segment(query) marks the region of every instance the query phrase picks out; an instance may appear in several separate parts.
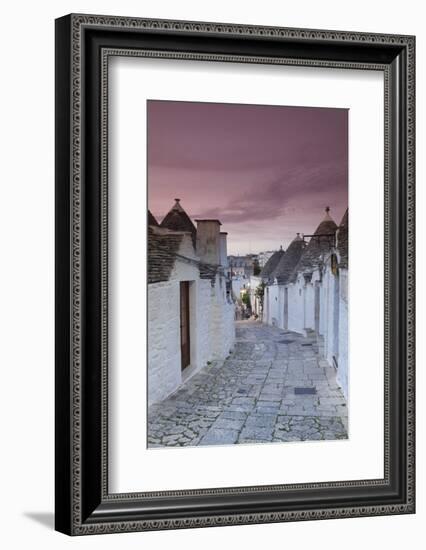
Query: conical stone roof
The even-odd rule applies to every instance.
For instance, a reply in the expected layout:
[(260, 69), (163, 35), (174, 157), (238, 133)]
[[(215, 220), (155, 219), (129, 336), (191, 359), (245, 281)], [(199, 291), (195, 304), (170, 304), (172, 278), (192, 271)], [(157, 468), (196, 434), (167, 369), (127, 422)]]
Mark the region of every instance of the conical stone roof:
[(148, 225), (151, 226), (157, 226), (159, 225), (157, 221), (149, 209), (148, 211)]
[(161, 233), (153, 227), (151, 225), (148, 229), (148, 284), (160, 282), (169, 280), (171, 274), (173, 269), (178, 251), (184, 236), (182, 233), (174, 233), (170, 232)]
[(268, 260), (258, 276), (264, 280), (269, 280), (272, 273), (275, 269), (284, 255), (285, 253), (281, 246), (279, 250), (275, 252)]
[(343, 267), (348, 268), (348, 208), (346, 211), (339, 225), (336, 239), (337, 241), (337, 247), (340, 257), (340, 266)]
[(175, 199), (175, 204), (167, 214), (159, 226), (166, 228), (176, 231), (191, 232), (193, 242), (195, 246), (196, 236), (196, 229), (190, 218), (180, 204), (180, 199)]
[(270, 276), (271, 279), (276, 279), (279, 285), (288, 283), (290, 277), (295, 267), (300, 259), (305, 247), (305, 243), (298, 233), (289, 246)]
[(336, 224), (329, 214), (329, 209), (327, 206), (326, 211), (326, 215), (317, 228), (313, 236), (305, 248), (301, 256), (290, 277), (290, 281), (295, 281), (298, 273), (312, 272), (317, 266), (322, 256), (329, 252), (334, 243), (333, 237), (337, 228)]

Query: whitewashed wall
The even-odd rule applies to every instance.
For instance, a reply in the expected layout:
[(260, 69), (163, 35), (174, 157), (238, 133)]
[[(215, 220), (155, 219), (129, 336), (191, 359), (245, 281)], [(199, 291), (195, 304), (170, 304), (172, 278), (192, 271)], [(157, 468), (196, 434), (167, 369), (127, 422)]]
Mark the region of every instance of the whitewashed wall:
[(305, 322), (304, 318), (305, 314), (304, 298), (304, 280), (302, 275), (299, 275), (295, 283), (289, 285), (288, 288), (288, 330), (303, 334), (305, 326)]
[(284, 287), (276, 284), (272, 284), (265, 287), (264, 298), (264, 309), (263, 322), (269, 325), (283, 328), (284, 318)]
[(332, 274), (329, 268), (324, 270), (323, 281), (325, 304), (324, 302), (326, 313), (324, 323), (324, 351), (325, 357), (331, 366), (333, 362), (332, 358), (333, 354), (333, 293)]
[(339, 318), (339, 362), (337, 374), (337, 381), (341, 388), (347, 400), (348, 397), (348, 389), (349, 367), (348, 361), (349, 355), (349, 342), (348, 319), (348, 269), (340, 269), (340, 281), (339, 304), (340, 311)]
[(234, 299), (239, 300), (240, 298), (240, 292), (244, 287), (248, 288), (250, 283), (250, 279), (240, 276), (232, 279), (231, 286), (232, 284), (232, 294)]
[(279, 326), (279, 308), (278, 297), (279, 293), (278, 289), (278, 285), (274, 284), (266, 286), (268, 290), (267, 295), (268, 304), (267, 311), (267, 321), (266, 319), (267, 324), (274, 326)]
[(211, 343), (210, 359), (225, 359), (233, 349), (235, 337), (235, 325), (234, 321), (235, 313), (235, 304), (227, 302), (226, 293), (226, 283), (225, 278), (217, 274), (214, 287), (211, 292), (211, 302), (210, 325), (209, 335)]
[(180, 367), (181, 362), (180, 355), (180, 334), (179, 283), (167, 281), (148, 285), (148, 405), (167, 397), (180, 383), (181, 378)]
[(277, 321), (278, 319), (277, 325), (279, 328), (284, 329), (284, 315), (285, 293), (285, 288), (282, 284), (277, 286), (278, 292), (278, 308)]
[(256, 290), (257, 288), (261, 283), (262, 282), (260, 277), (252, 275), (249, 280), (250, 288), (250, 295), (252, 312), (257, 314), (260, 315), (260, 302), (258, 298), (256, 296)]
[(191, 368), (197, 371), (207, 364), (211, 357), (212, 340), (210, 336), (211, 332), (210, 319), (212, 312), (212, 301), (213, 291), (210, 280), (197, 280), (196, 285), (197, 295), (194, 300), (192, 295), (190, 295), (190, 303), (195, 312), (194, 318), (191, 317), (191, 330), (197, 333), (194, 339), (191, 331)]
[[(348, 271), (340, 268), (338, 277), (334, 276), (331, 270), (330, 263), (327, 261), (323, 279), (323, 302), (322, 300), (323, 314), (324, 354), (330, 365), (334, 365), (333, 358), (335, 355), (338, 363), (337, 376), (337, 382), (340, 386), (346, 398), (348, 397), (348, 355), (349, 351), (348, 334)], [(337, 315), (337, 321), (334, 320)]]
[(269, 288), (267, 285), (264, 289), (263, 309), (263, 317), (262, 319), (263, 323), (268, 324), (268, 320), (269, 300)]
[(320, 335), (324, 336), (326, 332), (327, 328), (328, 308), (328, 289), (323, 280), (320, 287), (320, 318), (319, 329)]
[[(180, 281), (193, 281), (190, 287), (190, 322), (191, 360), (197, 368), (199, 343), (201, 336), (200, 331), (204, 327), (198, 327), (196, 322), (202, 296), (198, 290), (199, 278), (199, 270), (197, 265), (177, 259), (171, 274), (169, 281), (152, 284), (148, 284), (148, 405), (163, 399), (172, 393), (181, 383), (180, 319)], [(189, 237), (184, 237), (179, 250), (179, 254), (189, 258), (196, 259), (191, 242)]]
[(333, 274), (329, 265), (326, 266), (323, 278), (323, 284), (326, 289), (326, 306), (327, 312), (325, 325), (324, 342), (324, 347), (325, 357), (331, 366), (333, 363), (333, 355), (339, 354), (335, 348), (335, 340), (336, 336), (335, 331), (335, 319), (336, 311), (335, 307), (336, 293), (336, 286), (338, 282), (336, 278)]
[[(235, 339), (234, 304), (228, 302), (226, 295), (226, 282), (223, 276), (217, 274), (214, 286), (210, 279), (200, 279), (198, 265), (177, 258), (169, 281), (148, 285), (148, 405), (163, 400), (177, 389), (182, 382), (180, 336), (180, 281), (190, 281), (190, 352), (191, 362), (185, 373), (193, 374), (203, 368), (212, 359), (225, 359), (233, 348)], [(190, 239), (185, 237), (179, 250), (179, 254), (188, 258), (196, 259)]]
[(304, 293), (304, 328), (314, 330), (315, 328), (315, 290), (313, 281), (306, 283), (303, 291)]

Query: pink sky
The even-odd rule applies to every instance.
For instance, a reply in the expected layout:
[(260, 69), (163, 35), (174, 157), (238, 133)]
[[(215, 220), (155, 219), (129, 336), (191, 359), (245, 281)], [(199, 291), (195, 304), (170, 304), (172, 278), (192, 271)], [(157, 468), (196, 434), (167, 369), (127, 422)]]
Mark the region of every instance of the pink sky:
[(181, 198), (181, 204), (191, 218), (216, 218), (222, 221), (221, 231), (228, 231), (228, 253), (235, 254), (277, 249), (282, 244), (285, 249), (297, 232), (311, 234), (324, 216), (324, 208), (330, 205), (332, 218), (339, 223), (348, 204), (348, 118), (346, 109), (268, 106), (161, 101), (149, 100), (148, 105), (148, 201), (151, 212), (160, 222), (172, 206), (176, 197)]

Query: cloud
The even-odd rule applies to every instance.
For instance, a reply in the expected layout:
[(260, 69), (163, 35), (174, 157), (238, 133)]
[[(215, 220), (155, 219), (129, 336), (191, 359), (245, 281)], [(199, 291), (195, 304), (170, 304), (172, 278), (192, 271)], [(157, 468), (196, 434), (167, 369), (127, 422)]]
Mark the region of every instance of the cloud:
[[(347, 202), (347, 178), (346, 167), (341, 163), (329, 163), (306, 167), (299, 166), (283, 172), (275, 178), (259, 182), (256, 187), (251, 186), (248, 191), (244, 193), (244, 182), (241, 182), (239, 196), (234, 196), (222, 206), (208, 207), (196, 211), (196, 217), (205, 218), (218, 218), (224, 223), (243, 223), (250, 221), (274, 220), (287, 212), (290, 206), (294, 209), (303, 210), (322, 209), (337, 198), (341, 201)], [(319, 199), (323, 201), (316, 205)], [(326, 204), (322, 204), (325, 200)]]

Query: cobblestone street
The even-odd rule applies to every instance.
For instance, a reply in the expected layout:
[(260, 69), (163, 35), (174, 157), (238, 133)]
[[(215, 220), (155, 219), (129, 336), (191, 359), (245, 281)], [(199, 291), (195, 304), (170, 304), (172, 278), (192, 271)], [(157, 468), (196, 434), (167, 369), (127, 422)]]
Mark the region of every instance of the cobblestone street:
[(282, 442), (293, 441), (347, 439), (347, 408), (345, 399), (335, 380), (335, 370), (320, 356), (316, 339), (268, 326), (256, 321), (237, 321), (236, 326), (237, 335), (235, 349), (225, 362), (213, 362), (192, 377), (175, 393), (165, 400), (151, 406), (148, 413), (148, 447), (171, 446), (219, 445), (241, 443)]

